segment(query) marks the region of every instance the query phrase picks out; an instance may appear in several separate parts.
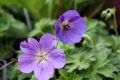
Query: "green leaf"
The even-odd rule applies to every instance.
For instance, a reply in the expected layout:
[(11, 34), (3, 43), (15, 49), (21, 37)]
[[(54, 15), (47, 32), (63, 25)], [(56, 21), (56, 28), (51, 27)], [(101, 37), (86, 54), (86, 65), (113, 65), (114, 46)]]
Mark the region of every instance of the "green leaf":
[(87, 19), (85, 16), (84, 20), (85, 19), (88, 27), (87, 30), (86, 34), (93, 35), (103, 35), (101, 36), (105, 35), (103, 36), (108, 35), (108, 32), (104, 29), (102, 29), (106, 26), (104, 22), (103, 21), (99, 21), (95, 19)]
[(68, 79), (68, 75), (67, 70), (63, 69), (61, 69), (60, 68), (59, 73), (63, 78)]
[(75, 45), (73, 44), (65, 44), (60, 41), (59, 40), (57, 47), (58, 48), (60, 48), (64, 50), (65, 51), (72, 49), (76, 48), (75, 47)]
[(0, 18), (0, 26), (1, 30), (0, 28), (0, 34), (1, 36), (8, 35), (12, 36), (16, 38), (20, 38), (27, 37), (28, 33), (28, 29), (25, 25), (24, 23), (14, 19), (14, 18), (11, 14), (5, 13), (4, 12)]
[[(1, 0), (0, 3), (4, 5), (14, 4), (17, 5), (25, 7), (29, 9), (33, 9), (35, 5), (36, 1), (37, 0), (29, 0), (31, 1), (27, 0)], [(29, 2), (29, 3), (28, 4), (28, 2)]]
[(22, 79), (27, 78), (28, 74), (23, 74), (25, 73), (22, 74), (18, 76), (18, 80), (24, 80)]
[(27, 27), (24, 23), (17, 20), (15, 20), (15, 21), (11, 23), (11, 27), (9, 29), (7, 34), (15, 37), (16, 38), (23, 38), (28, 36), (29, 31)]
[(82, 80), (83, 78), (83, 77), (78, 75), (78, 74), (75, 73), (77, 72), (67, 73), (67, 70), (63, 69), (62, 69), (60, 70), (59, 71), (60, 76), (61, 75), (58, 80)]
[(0, 3), (4, 5), (12, 4), (21, 5), (19, 2), (19, 0), (1, 0)]
[(112, 65), (110, 61), (113, 59), (111, 58), (109, 58), (109, 57), (111, 50), (109, 49), (103, 49), (103, 50), (98, 52), (98, 53), (95, 54), (96, 58), (96, 61), (92, 64), (91, 68), (92, 66), (93, 70), (91, 74), (95, 74), (93, 76), (97, 74), (100, 74), (105, 76), (106, 77), (111, 77), (112, 79), (112, 73), (114, 72), (115, 68), (113, 69)]
[(7, 32), (8, 28), (9, 30), (10, 24), (10, 23), (14, 21), (14, 20), (13, 16), (7, 13), (3, 13), (0, 18), (0, 36), (4, 36)]
[(29, 37), (33, 37), (41, 33), (41, 31), (36, 29), (36, 30), (31, 31), (28, 36)]
[(36, 8), (37, 2), (37, 0), (0, 0), (0, 4), (5, 5), (11, 5), (12, 4), (13, 5), (20, 6), (24, 8), (28, 8), (27, 9), (31, 14), (35, 20), (39, 20), (40, 18), (40, 16), (38, 8)]
[(33, 74), (30, 80), (38, 80)]
[(92, 53), (83, 52), (81, 53), (75, 53), (67, 57), (67, 61), (66, 62), (68, 65), (67, 64), (65, 68), (68, 69), (68, 72), (71, 72), (76, 69), (80, 70), (89, 68), (91, 64), (89, 64), (93, 61), (95, 61), (95, 58), (94, 58)]
[(113, 36), (108, 37), (108, 42), (112, 43), (111, 44), (111, 46), (115, 52), (117, 49), (118, 44), (117, 44), (116, 40), (116, 36), (112, 35)]
[(20, 50), (16, 51), (17, 54), (18, 52), (18, 57), (23, 54), (24, 54), (24, 52)]
[[(33, 37), (41, 33), (43, 34), (43, 29), (46, 29), (47, 26), (52, 26), (55, 24), (56, 20), (52, 20), (48, 18), (43, 18), (45, 19), (42, 19), (35, 24), (35, 26), (34, 30), (29, 33), (28, 37)], [(50, 28), (51, 27), (49, 27), (49, 28)], [(47, 30), (48, 30), (48, 29), (47, 28)]]
[(104, 66), (109, 62), (111, 61), (108, 59), (107, 58), (111, 51), (112, 50), (106, 49), (102, 50), (101, 52), (97, 53), (96, 54), (96, 61), (94, 65), (93, 64), (94, 68), (98, 68), (96, 69), (103, 67)]
[(98, 70), (98, 73), (105, 76), (106, 77), (111, 77), (112, 79), (112, 73), (115, 71), (110, 68), (106, 66), (107, 67), (102, 68)]
[(38, 0), (38, 2), (41, 9), (45, 4), (46, 0)]
[(71, 72), (77, 68), (78, 68), (78, 65), (74, 64), (72, 65), (68, 65), (64, 68), (70, 69), (66, 72)]
[(86, 0), (74, 0), (78, 2), (76, 3), (79, 4), (85, 1)]
[(119, 80), (120, 78), (120, 73), (113, 73), (113, 79), (115, 80)]
[(96, 74), (97, 75), (93, 75), (87, 80), (103, 80), (102, 77)]

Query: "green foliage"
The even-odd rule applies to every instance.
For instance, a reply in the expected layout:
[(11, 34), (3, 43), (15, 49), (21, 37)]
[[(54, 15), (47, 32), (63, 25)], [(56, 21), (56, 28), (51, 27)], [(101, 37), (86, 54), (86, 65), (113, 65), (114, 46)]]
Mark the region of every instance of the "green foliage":
[[(86, 37), (84, 34), (84, 39), (81, 46), (79, 47), (74, 46), (76, 45), (64, 44), (59, 41), (56, 47), (59, 48), (63, 49), (65, 51), (67, 58), (65, 67), (62, 69), (58, 70), (59, 74), (55, 77), (58, 78), (55, 80), (106, 80), (106, 78), (110, 78), (115, 80), (119, 80), (120, 74), (119, 70), (120, 66), (120, 42), (117, 43), (116, 40), (116, 36), (109, 36), (107, 31), (104, 29), (105, 25), (105, 23), (104, 22), (93, 19), (86, 19), (88, 27), (87, 33)], [(46, 19), (42, 19), (34, 25), (36, 26), (32, 32), (30, 32), (29, 37), (33, 37), (38, 35), (40, 34), (44, 34), (45, 30), (47, 33), (46, 29), (51, 27), (50, 31), (51, 30), (55, 30), (51, 28), (55, 28), (52, 26), (55, 25), (56, 20), (52, 20), (48, 18), (44, 18)], [(16, 79), (17, 78), (20, 80), (28, 78), (31, 80), (37, 80), (33, 74), (31, 77), (31, 74), (25, 74), (25, 75), (19, 71), (19, 68), (15, 69), (14, 73), (12, 73), (12, 79)], [(19, 55), (24, 54), (21, 51), (18, 51)], [(118, 40), (120, 40), (120, 37), (118, 37)], [(15, 65), (15, 67), (18, 67), (18, 66)], [(51, 79), (52, 80), (52, 78), (54, 78), (53, 76)]]
[(15, 52), (18, 54), (18, 57), (23, 54), (24, 54), (23, 51), (19, 50)]
[(12, 70), (13, 66), (8, 67), (11, 69), (8, 69), (9, 77), (9, 79), (13, 80), (14, 79), (18, 78), (19, 75), (23, 75), (22, 74), (19, 70), (18, 68), (18, 64), (16, 63), (15, 62), (14, 69), (13, 68)]
[(15, 37), (16, 38), (23, 38), (28, 36), (29, 31), (26, 25), (20, 21), (16, 20), (15, 21), (11, 23), (11, 26), (9, 30), (8, 29), (8, 34), (10, 34), (10, 35)]
[[(10, 0), (3, 0), (5, 1), (0, 1), (0, 3), (5, 5), (12, 4), (21, 5), (19, 6), (28, 7), (26, 8), (31, 9), (35, 6), (36, 0), (30, 0), (32, 1), (26, 0), (14, 0), (8, 1)], [(29, 2), (29, 3), (28, 4), (28, 2)]]
[(71, 73), (67, 73), (67, 70), (63, 69), (62, 69), (60, 70), (59, 71), (60, 76), (61, 75), (58, 80), (82, 80), (82, 77), (75, 73), (76, 72)]
[(0, 59), (1, 58), (3, 59), (8, 58), (12, 56), (12, 52), (10, 50), (13, 45), (14, 41), (14, 39), (8, 39), (1, 37), (0, 40), (0, 53), (3, 55), (0, 55)]
[(37, 80), (35, 76), (33, 74), (30, 80)]
[(106, 76), (104, 77), (112, 77), (112, 73), (115, 71), (109, 66), (109, 63), (111, 59), (108, 58), (109, 54), (110, 54), (110, 50), (106, 49), (102, 50), (101, 52), (97, 53), (96, 54), (96, 61), (92, 66), (92, 67), (94, 70), (93, 69), (93, 74), (97, 74), (96, 73)]
[(95, 35), (93, 34), (100, 35), (104, 36), (108, 34), (108, 32), (103, 28), (106, 26), (104, 22), (93, 19), (90, 19), (84, 18), (86, 21), (88, 28), (87, 29), (87, 33), (85, 34), (91, 35)]
[(38, 9), (36, 8), (35, 7), (35, 6), (37, 2), (37, 0), (1, 0), (0, 3), (0, 4), (5, 5), (14, 5), (12, 4), (23, 7), (24, 9), (24, 7), (27, 8), (28, 11), (32, 14), (34, 19), (37, 20), (40, 18), (39, 14), (36, 10)]
[(77, 4), (84, 2), (86, 0), (76, 0)]
[[(120, 78), (120, 71), (119, 73), (120, 65), (120, 37), (118, 37), (118, 42), (115, 35), (109, 35), (107, 30), (105, 30), (106, 24), (102, 21), (101, 21), (94, 19), (88, 19), (85, 17), (86, 22), (88, 27), (87, 30), (86, 34), (88, 35), (86, 39), (83, 35), (83, 41), (81, 41), (80, 46), (81, 47), (69, 44), (63, 44), (62, 42), (58, 42), (57, 48), (63, 49), (65, 51), (67, 60), (66, 59), (66, 64), (64, 68), (59, 70), (57, 75), (56, 76), (57, 80), (106, 80), (106, 78), (110, 78), (115, 80), (119, 80)], [(41, 34), (48, 33), (48, 32), (54, 34), (55, 34), (54, 28), (56, 21), (56, 17), (58, 18), (63, 12), (64, 11), (71, 9), (73, 9), (73, 5), (77, 5), (81, 4), (84, 0), (1, 0), (0, 3), (1, 4), (5, 6), (5, 5), (9, 5), (9, 6), (13, 4), (23, 8), (26, 8), (30, 14), (30, 16), (31, 22), (35, 22), (35, 20), (39, 20), (39, 21), (35, 23), (34, 28), (30, 33), (28, 29), (24, 22), (22, 22), (19, 20), (14, 18), (11, 14), (7, 13), (8, 11), (9, 13), (9, 9), (2, 12), (1, 11), (1, 6), (0, 9), (0, 37), (4, 37), (8, 36), (21, 39), (22, 38), (35, 37), (39, 37), (40, 39)], [(16, 62), (15, 65), (10, 67), (8, 71), (9, 76), (8, 79), (13, 80), (22, 80), (26, 79), (33, 80), (37, 80), (33, 74), (34, 73), (28, 74), (21, 73)], [(112, 14), (107, 14), (107, 10), (102, 13), (102, 17), (106, 17), (107, 20), (111, 15)], [(1, 51), (7, 51), (7, 49), (3, 49), (4, 47), (2, 41), (0, 41), (0, 49), (2, 54), (3, 52)], [(21, 51), (17, 51), (18, 55), (18, 58), (23, 52)], [(90, 1), (94, 2), (94, 0)], [(34, 20), (31, 19), (35, 18), (34, 19)], [(90, 4), (93, 5), (92, 3)], [(87, 4), (83, 5), (84, 6)], [(50, 79), (53, 80), (55, 79)]]
[(58, 48), (60, 48), (64, 50), (65, 51), (70, 50), (75, 48), (75, 45), (65, 44), (59, 41), (57, 47)]
[(113, 79), (115, 80), (119, 80), (120, 78), (120, 73), (116, 74), (114, 73), (113, 75)]
[[(67, 70), (63, 70), (60, 74), (62, 76), (58, 78), (62, 80), (69, 80), (67, 76), (68, 76), (68, 74), (72, 74), (72, 76), (74, 72), (77, 72), (76, 76), (77, 75), (79, 74), (79, 77), (81, 77), (81, 80), (85, 79), (86, 80), (104, 80), (104, 79), (109, 77), (110, 78), (119, 79), (119, 75), (115, 74), (114, 72), (118, 71), (120, 64), (119, 58), (120, 59), (119, 55), (116, 51), (118, 50), (118, 53), (120, 48), (119, 45), (120, 44), (119, 41), (117, 45), (116, 40), (116, 36), (108, 36), (108, 32), (106, 30), (102, 29), (105, 25), (102, 21), (98, 21), (93, 19), (89, 19), (87, 23), (88, 25), (88, 27), (87, 34), (91, 36), (89, 36), (90, 40), (86, 39), (88, 38), (85, 38), (86, 44), (80, 48), (77, 49), (75, 48), (69, 51), (67, 51), (68, 55), (67, 54), (67, 59), (65, 69)], [(89, 41), (92, 40), (93, 44)], [(111, 47), (114, 50), (113, 52), (111, 49)], [(99, 32), (100, 30), (98, 29), (101, 29), (101, 32)], [(94, 49), (90, 49), (93, 48), (94, 46)], [(64, 76), (65, 74), (66, 76)], [(102, 32), (104, 33), (101, 33)], [(119, 40), (119, 37), (118, 38)]]
[[(44, 18), (46, 19), (41, 19), (40, 21), (36, 22), (34, 30), (33, 30), (29, 33), (28, 37), (33, 37), (41, 33), (42, 34), (44, 34), (43, 30), (45, 29), (46, 30), (44, 31), (48, 30), (52, 31), (53, 29), (54, 24), (55, 25), (56, 20), (52, 20), (48, 18)], [(47, 31), (47, 32), (48, 32), (49, 31)]]
[(20, 74), (18, 77), (18, 80), (22, 80), (26, 78), (26, 77), (30, 77), (32, 75), (28, 74), (30, 75), (26, 74), (22, 73), (24, 74)]
[(18, 20), (14, 19), (14, 17), (10, 14), (6, 13), (2, 13), (2, 16), (0, 18), (0, 29), (1, 27), (0, 32), (0, 37), (7, 35), (12, 36), (16, 38), (20, 38), (27, 37), (29, 32), (28, 29), (24, 23)]
[(9, 30), (10, 24), (13, 20), (13, 16), (7, 13), (5, 13), (1, 15), (0, 20), (0, 37), (4, 36), (7, 32), (8, 28)]
[[(9, 78), (7, 79), (13, 80), (15, 79), (19, 80), (23, 80), (27, 78), (31, 78), (32, 74), (27, 74), (20, 72), (19, 67), (18, 69), (18, 64), (16, 62), (14, 66), (11, 66), (10, 66), (7, 71), (9, 75), (8, 76)], [(14, 67), (14, 70), (13, 68)]]
[(95, 61), (95, 59), (93, 55), (93, 54), (86, 52), (81, 52), (79, 49), (79, 52), (73, 52), (75, 53), (67, 57), (66, 65), (67, 63), (68, 65), (67, 64), (65, 68), (69, 69), (68, 70), (68, 72), (71, 72), (76, 69), (80, 70), (89, 68), (91, 64), (91, 62)]

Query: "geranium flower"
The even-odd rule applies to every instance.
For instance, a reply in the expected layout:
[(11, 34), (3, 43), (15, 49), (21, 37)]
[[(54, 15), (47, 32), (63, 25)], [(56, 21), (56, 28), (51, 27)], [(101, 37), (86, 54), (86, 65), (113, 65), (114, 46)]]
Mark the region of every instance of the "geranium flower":
[(41, 38), (39, 42), (35, 39), (34, 38), (30, 38), (29, 37), (28, 42), (24, 41), (20, 43), (20, 49), (25, 53), (21, 55), (18, 59), (18, 64), (20, 71), (22, 71), (24, 73), (29, 73), (33, 71), (34, 71), (34, 73), (35, 77), (39, 79), (40, 80), (49, 80), (49, 79), (54, 72), (54, 68), (55, 69), (63, 68), (65, 64), (66, 58), (66, 56), (63, 50), (59, 49), (56, 49), (54, 48), (57, 42), (57, 41), (56, 37), (50, 34), (44, 34)]
[(82, 38), (82, 35), (86, 32), (87, 28), (87, 26), (85, 20), (81, 17), (80, 16), (78, 12), (74, 10), (70, 10), (68, 11), (62, 14), (64, 15), (60, 16), (60, 17), (56, 23), (55, 27), (56, 33), (60, 40), (61, 41), (66, 44), (72, 44), (80, 42)]

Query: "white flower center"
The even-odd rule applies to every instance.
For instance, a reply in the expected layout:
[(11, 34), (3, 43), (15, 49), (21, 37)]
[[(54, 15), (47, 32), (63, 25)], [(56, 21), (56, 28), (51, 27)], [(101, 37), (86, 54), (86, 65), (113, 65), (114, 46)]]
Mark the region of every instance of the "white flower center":
[(39, 62), (46, 61), (47, 61), (48, 57), (47, 52), (40, 50), (42, 51), (40, 51), (36, 54), (36, 58)]

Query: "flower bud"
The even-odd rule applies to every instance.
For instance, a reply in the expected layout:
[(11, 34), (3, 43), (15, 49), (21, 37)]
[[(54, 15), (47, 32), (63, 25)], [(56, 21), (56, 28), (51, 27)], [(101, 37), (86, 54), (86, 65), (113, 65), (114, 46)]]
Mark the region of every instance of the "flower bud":
[(107, 15), (107, 11), (105, 10), (104, 10), (101, 15), (102, 18), (106, 16)]
[(86, 40), (87, 39), (91, 41), (90, 35), (89, 37), (87, 34), (83, 34), (83, 36)]
[(120, 50), (117, 50), (118, 53), (120, 53)]
[(106, 20), (108, 20), (111, 16), (113, 14), (109, 13), (106, 15)]
[(86, 46), (87, 45), (87, 41), (85, 39), (82, 43), (83, 46)]

